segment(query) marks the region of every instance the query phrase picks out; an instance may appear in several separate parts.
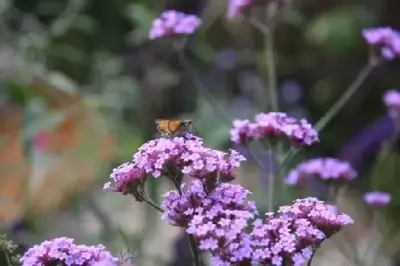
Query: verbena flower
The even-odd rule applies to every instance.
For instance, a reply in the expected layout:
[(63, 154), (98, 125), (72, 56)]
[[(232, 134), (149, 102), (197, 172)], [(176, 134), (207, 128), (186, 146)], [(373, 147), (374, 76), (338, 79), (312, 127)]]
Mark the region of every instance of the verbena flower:
[(149, 35), (149, 39), (155, 39), (162, 38), (170, 36), (183, 35), (189, 35), (194, 33), (201, 24), (201, 19), (194, 15), (190, 15), (173, 10), (168, 10), (163, 12), (159, 18), (155, 19), (152, 24)]
[(237, 18), (238, 17), (243, 14), (243, 12), (247, 9), (251, 7), (251, 5), (256, 1), (252, 0), (228, 0), (228, 4), (227, 17), (231, 19)]
[(395, 118), (399, 117), (400, 107), (400, 91), (393, 89), (391, 90), (386, 91), (383, 97), (384, 104), (387, 106), (389, 115), (390, 117)]
[(246, 159), (233, 149), (228, 153), (204, 147), (201, 139), (186, 139), (182, 137), (176, 137), (174, 138), (163, 138), (152, 140), (146, 143), (139, 148), (138, 152), (134, 154), (134, 162), (137, 167), (156, 178), (161, 176), (165, 176), (172, 178), (185, 174), (193, 178), (204, 180), (216, 180), (218, 176), (224, 177), (224, 181), (232, 181), (235, 177), (233, 170), (239, 167), (241, 162)]
[(114, 168), (110, 176), (112, 180), (111, 182), (107, 182), (104, 186), (104, 189), (108, 189), (125, 194), (123, 195), (130, 194), (135, 195), (137, 199), (140, 200), (140, 193), (144, 193), (143, 186), (146, 179), (146, 172), (142, 169), (137, 167), (132, 163), (125, 163), (120, 166), (116, 168)]
[(369, 192), (364, 195), (364, 201), (368, 204), (374, 207), (378, 207), (377, 208), (386, 206), (390, 203), (391, 199), (391, 195), (388, 193), (387, 193), (376, 191), (372, 192)]
[(235, 120), (233, 123), (233, 129), (231, 129), (231, 140), (239, 145), (250, 141), (265, 139), (276, 141), (282, 139), (288, 139), (291, 143), (293, 147), (309, 146), (319, 141), (317, 131), (304, 119), (298, 120), (284, 113), (274, 112), (268, 113), (260, 113), (255, 116), (255, 122), (251, 122), (248, 120)]
[(108, 266), (117, 266), (119, 261), (114, 257), (101, 245), (93, 246), (79, 245), (75, 244), (73, 239), (65, 237), (55, 238), (55, 239), (42, 242), (40, 245), (36, 245), (28, 250), (22, 257), (20, 260), (21, 266), (35, 266), (39, 265), (46, 266), (60, 265), (73, 266), (85, 266), (93, 265), (98, 262), (109, 262)]
[(250, 11), (252, 7), (256, 6), (260, 6), (262, 7), (273, 2), (282, 5), (291, 2), (290, 0), (228, 0), (227, 18), (232, 19), (238, 18), (249, 11)]
[(190, 186), (182, 185), (183, 194), (180, 196), (178, 191), (172, 191), (167, 193), (161, 207), (165, 210), (162, 219), (173, 225), (186, 228), (187, 233), (194, 235), (195, 239), (197, 240), (199, 249), (203, 251), (208, 251), (212, 254), (214, 263), (211, 265), (216, 265), (218, 259), (232, 263), (246, 259), (250, 259), (251, 252), (250, 247), (249, 236), (245, 237), (244, 230), (248, 225), (249, 220), (254, 218), (258, 214), (254, 202), (246, 200), (250, 192), (239, 185), (227, 184), (221, 184), (210, 194), (205, 193), (202, 183), (199, 181), (194, 181)]
[(300, 163), (295, 169), (291, 170), (285, 180), (285, 184), (292, 186), (297, 186), (301, 185), (304, 180), (311, 178), (317, 178), (324, 181), (347, 182), (353, 180), (357, 175), (356, 171), (354, 170), (348, 162), (341, 161), (337, 159), (333, 158), (316, 158)]
[(355, 223), (347, 214), (338, 214), (329, 206), (315, 198), (308, 198), (295, 200), (291, 206), (284, 206), (280, 207), (277, 213), (267, 213), (264, 221), (258, 219), (253, 223), (254, 227), (251, 233), (252, 249), (252, 264), (263, 265), (275, 265), (279, 266), (284, 265), (304, 265), (311, 257), (322, 242), (341, 230), (345, 226)]
[(392, 60), (400, 55), (400, 33), (397, 31), (389, 27), (379, 27), (375, 28), (370, 28), (362, 30), (362, 34), (367, 43), (371, 46), (377, 49), (382, 57), (388, 60)]

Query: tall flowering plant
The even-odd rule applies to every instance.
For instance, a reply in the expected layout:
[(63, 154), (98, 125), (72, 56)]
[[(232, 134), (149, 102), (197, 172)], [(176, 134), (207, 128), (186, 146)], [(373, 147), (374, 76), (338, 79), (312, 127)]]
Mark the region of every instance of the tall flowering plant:
[[(304, 119), (297, 119), (279, 111), (274, 53), (274, 30), (286, 8), (290, 7), (292, 0), (228, 0), (227, 18), (232, 19), (242, 19), (244, 23), (250, 23), (265, 36), (265, 58), (270, 106), (270, 112), (261, 112), (254, 117), (254, 122), (248, 119), (232, 121), (231, 142), (246, 147), (250, 152), (249, 143), (260, 143), (272, 151), (280, 165), (276, 171), (262, 169), (268, 176), (268, 213), (260, 214), (254, 201), (247, 199), (251, 192), (239, 184), (229, 183), (236, 179), (236, 171), (247, 158), (232, 149), (227, 152), (205, 147), (202, 139), (189, 133), (178, 136), (151, 140), (143, 144), (133, 155), (132, 159), (112, 170), (109, 182), (104, 185), (104, 189), (134, 197), (139, 202), (146, 203), (161, 212), (161, 219), (172, 226), (183, 228), (188, 235), (194, 266), (201, 265), (199, 250), (211, 254), (210, 264), (214, 266), (283, 265), (311, 265), (314, 256), (321, 244), (346, 226), (355, 223), (348, 215), (340, 212), (337, 208), (313, 197), (298, 199), (288, 205), (275, 208), (274, 194), (282, 188), (275, 183), (299, 187), (307, 180), (312, 178), (339, 187), (355, 179), (357, 174), (349, 163), (333, 158), (316, 158), (301, 163), (287, 174), (286, 178), (280, 178), (285, 171), (289, 160), (301, 149), (319, 143), (319, 133), (344, 106), (372, 71), (381, 64), (400, 56), (400, 33), (388, 27), (365, 29), (361, 34), (370, 48), (369, 60), (365, 67), (337, 101), (314, 126)], [(114, 266), (122, 263), (101, 246), (91, 247), (75, 244), (71, 238), (56, 238), (29, 249), (20, 259), (21, 265), (105, 265)], [(148, 38), (155, 41), (163, 38), (186, 39), (200, 27), (202, 22), (199, 17), (169, 9), (153, 22)], [(160, 207), (150, 199), (146, 191), (146, 182), (149, 178), (166, 179), (176, 188), (166, 193)], [(383, 192), (368, 192), (364, 198), (367, 204), (381, 208), (390, 203), (390, 195)], [(393, 91), (384, 96), (392, 117), (397, 117), (397, 93)], [(187, 70), (193, 69), (184, 56), (182, 43), (176, 47)], [(285, 141), (291, 148), (285, 153), (283, 149)], [(255, 7), (261, 8), (266, 13), (254, 12)], [(220, 111), (216, 109), (216, 113), (223, 116)], [(186, 176), (190, 181), (184, 182)]]

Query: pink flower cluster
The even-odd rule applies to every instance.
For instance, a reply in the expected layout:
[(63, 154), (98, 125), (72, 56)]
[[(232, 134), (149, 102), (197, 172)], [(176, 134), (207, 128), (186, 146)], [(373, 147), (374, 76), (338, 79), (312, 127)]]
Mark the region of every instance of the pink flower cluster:
[(364, 38), (368, 44), (380, 50), (380, 55), (387, 60), (391, 60), (397, 57), (399, 57), (400, 53), (400, 33), (397, 31), (389, 27), (379, 27), (375, 28), (371, 28), (365, 29), (362, 32)]
[(188, 187), (182, 186), (183, 195), (176, 191), (167, 192), (161, 207), (165, 210), (162, 219), (175, 226), (186, 228), (187, 233), (193, 235), (198, 243), (199, 249), (212, 253), (211, 265), (235, 265), (241, 263), (265, 265), (302, 265), (309, 260), (321, 242), (338, 232), (342, 227), (353, 223), (352, 219), (345, 214), (339, 214), (337, 209), (314, 198), (295, 200), (291, 206), (282, 206), (275, 215), (267, 212), (265, 221), (257, 218), (253, 223), (253, 229), (247, 234), (248, 223), (258, 216), (254, 202), (247, 200), (247, 196), (251, 193), (239, 185), (225, 184), (220, 185), (210, 194), (205, 193), (201, 182), (195, 181)]
[(391, 90), (389, 90), (384, 94), (383, 99), (385, 105), (387, 106), (389, 115), (390, 117), (395, 118), (399, 117), (400, 109), (400, 91), (393, 89)]
[(143, 184), (146, 178), (146, 173), (143, 169), (136, 167), (136, 165), (132, 163), (125, 163), (115, 168), (114, 168), (110, 176), (113, 182), (108, 182), (104, 185), (104, 189), (110, 189), (116, 192), (119, 192), (125, 195), (128, 194), (135, 194), (138, 190), (140, 185)]
[(254, 201), (247, 201), (247, 197), (250, 192), (239, 185), (227, 184), (221, 184), (209, 195), (205, 193), (201, 182), (195, 181), (189, 187), (181, 186), (184, 192), (181, 197), (177, 191), (172, 191), (167, 193), (161, 207), (165, 210), (162, 220), (168, 221), (172, 225), (184, 227), (188, 233), (194, 235), (200, 250), (212, 252), (214, 264), (217, 258), (233, 263), (242, 261), (250, 258), (251, 251), (250, 246), (249, 237), (245, 237), (244, 230), (248, 225), (248, 221), (258, 215)]
[(364, 201), (368, 204), (374, 207), (378, 208), (387, 206), (390, 203), (391, 199), (391, 195), (388, 193), (387, 193), (376, 191), (372, 192), (369, 192), (364, 195)]
[(273, 112), (268, 113), (260, 113), (255, 116), (255, 122), (251, 122), (248, 120), (235, 120), (233, 123), (233, 129), (231, 129), (231, 140), (237, 144), (241, 144), (255, 140), (267, 139), (271, 140), (288, 139), (292, 144), (292, 146), (296, 147), (309, 146), (319, 141), (317, 131), (304, 119), (298, 120), (289, 116), (285, 113)]
[(280, 207), (276, 215), (267, 212), (265, 221), (258, 219), (253, 223), (254, 228), (251, 234), (251, 239), (253, 251), (252, 260), (252, 264), (269, 265), (290, 265), (299, 266), (304, 265), (311, 257), (315, 250), (322, 242), (341, 230), (345, 226), (355, 223), (348, 215), (335, 213), (332, 209), (322, 201), (310, 197), (309, 198), (295, 200), (291, 206), (284, 206)]
[(153, 21), (152, 26), (150, 30), (149, 37), (151, 40), (170, 36), (181, 35), (188, 35), (193, 34), (196, 30), (201, 24), (201, 19), (194, 15), (190, 15), (186, 14), (173, 10), (167, 10), (162, 13), (161, 16)]
[(297, 186), (301, 185), (304, 180), (311, 178), (316, 178), (320, 179), (324, 181), (338, 181), (347, 182), (353, 180), (357, 175), (356, 171), (354, 170), (348, 162), (344, 162), (334, 158), (316, 158), (300, 163), (295, 169), (291, 170), (285, 180), (285, 184), (292, 186)]
[(243, 14), (243, 12), (244, 10), (249, 8), (254, 2), (254, 0), (229, 0), (228, 3), (227, 17), (231, 19), (237, 18), (238, 17)]
[(95, 246), (75, 245), (74, 240), (66, 237), (61, 237), (51, 240), (42, 242), (40, 245), (36, 245), (25, 252), (25, 253), (20, 260), (21, 266), (39, 266), (37, 265), (46, 266), (58, 265), (79, 266), (85, 266), (96, 265), (96, 263), (106, 263), (107, 266), (117, 266), (119, 262), (117, 258), (113, 257), (102, 245)]
[(152, 140), (142, 145), (133, 156), (133, 162), (126, 163), (114, 169), (110, 177), (113, 180), (105, 185), (105, 189), (110, 188), (123, 194), (132, 193), (144, 180), (148, 173), (156, 178), (165, 176), (180, 183), (183, 176), (185, 174), (193, 178), (200, 179), (206, 183), (212, 183), (210, 187), (210, 192), (213, 188), (213, 186), (217, 181), (226, 182), (235, 179), (234, 170), (239, 167), (241, 162), (246, 158), (234, 150), (232, 150), (228, 153), (204, 147), (201, 139), (197, 138), (191, 139), (187, 139), (183, 137), (176, 137), (174, 138), (163, 138)]

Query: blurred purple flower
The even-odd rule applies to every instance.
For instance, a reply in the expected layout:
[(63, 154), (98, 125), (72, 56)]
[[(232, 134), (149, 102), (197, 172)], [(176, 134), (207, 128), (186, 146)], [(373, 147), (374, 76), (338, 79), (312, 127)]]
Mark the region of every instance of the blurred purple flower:
[(61, 265), (78, 266), (95, 265), (96, 262), (108, 262), (107, 266), (117, 266), (119, 261), (108, 252), (103, 245), (92, 246), (80, 245), (76, 245), (73, 239), (65, 237), (55, 238), (55, 239), (42, 242), (40, 245), (36, 245), (28, 250), (22, 257), (20, 260), (21, 266), (35, 266), (39, 265), (46, 266)]
[(295, 200), (291, 206), (281, 206), (276, 214), (272, 213), (266, 213), (266, 218), (264, 222), (258, 218), (253, 224), (254, 228), (251, 234), (252, 248), (253, 248), (252, 261), (253, 264), (269, 265), (304, 265), (312, 256), (316, 249), (322, 242), (341, 230), (345, 226), (355, 223), (348, 215), (335, 213), (330, 206), (315, 198), (308, 198)]
[(380, 51), (380, 55), (384, 58), (388, 60), (392, 60), (400, 55), (400, 33), (397, 31), (389, 27), (379, 27), (375, 28), (370, 28), (362, 30), (362, 34), (367, 43), (371, 46), (376, 48)]
[(351, 166), (348, 162), (341, 161), (337, 159), (333, 158), (316, 158), (318, 159), (313, 159), (300, 163), (295, 169), (291, 170), (285, 180), (285, 184), (292, 186), (301, 186), (303, 182), (310, 178), (317, 178), (324, 181), (348, 182), (356, 178), (357, 174), (355, 170)]
[(215, 61), (217, 65), (220, 69), (226, 70), (230, 70), (234, 68), (237, 62), (238, 57), (237, 52), (233, 49), (224, 49), (219, 52), (216, 55)]
[(234, 143), (241, 144), (255, 140), (260, 140), (264, 138), (274, 141), (284, 138), (289, 140), (293, 147), (309, 146), (319, 141), (317, 131), (304, 119), (298, 120), (283, 113), (272, 112), (268, 113), (261, 113), (256, 115), (255, 122), (251, 122), (248, 120), (235, 120), (233, 123), (234, 127), (231, 130), (231, 139)]
[(132, 163), (125, 163), (115, 168), (114, 168), (110, 176), (111, 182), (107, 182), (102, 189), (109, 189), (116, 192), (119, 192), (125, 195), (130, 194), (135, 195), (136, 199), (140, 201), (140, 196), (142, 195), (137, 194), (144, 192), (142, 186), (144, 185), (146, 178), (146, 173), (144, 169), (139, 168)]
[(161, 16), (153, 21), (152, 26), (150, 30), (149, 37), (151, 40), (170, 36), (181, 35), (189, 35), (194, 33), (201, 24), (201, 19), (194, 15), (190, 15), (173, 10), (167, 10), (162, 13)]
[(379, 208), (380, 207), (384, 207), (388, 205), (391, 200), (391, 195), (388, 193), (387, 193), (376, 191), (372, 192), (369, 192), (364, 195), (364, 201), (371, 206)]
[(227, 17), (231, 19), (234, 19), (238, 17), (243, 13), (245, 9), (249, 8), (255, 1), (253, 0), (228, 0), (228, 4)]
[(302, 95), (302, 91), (303, 89), (301, 85), (297, 81), (293, 80), (287, 80), (281, 85), (280, 89), (280, 93), (283, 100), (286, 104), (293, 104), (298, 103)]
[(383, 97), (384, 104), (387, 106), (388, 110), (389, 116), (393, 118), (397, 118), (399, 116), (400, 108), (400, 91), (398, 90), (393, 89), (391, 90), (386, 91)]

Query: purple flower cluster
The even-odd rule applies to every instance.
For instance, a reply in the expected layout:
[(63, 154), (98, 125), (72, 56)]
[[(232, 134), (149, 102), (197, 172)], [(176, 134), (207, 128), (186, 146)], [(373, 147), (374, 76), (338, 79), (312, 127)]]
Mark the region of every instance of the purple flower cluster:
[(46, 266), (56, 265), (77, 266), (89, 266), (94, 265), (99, 262), (107, 262), (107, 266), (117, 266), (119, 262), (117, 258), (113, 257), (102, 245), (94, 246), (79, 245), (75, 244), (73, 239), (61, 237), (51, 240), (42, 242), (40, 245), (36, 245), (28, 250), (22, 257), (20, 260), (21, 266), (35, 266), (39, 265)]
[(247, 196), (251, 193), (239, 185), (225, 184), (220, 185), (210, 194), (205, 193), (201, 181), (195, 181), (188, 187), (182, 185), (182, 195), (177, 191), (168, 192), (161, 206), (165, 211), (161, 219), (175, 226), (186, 228), (187, 233), (193, 235), (198, 243), (199, 249), (212, 253), (211, 265), (235, 265), (241, 263), (267, 265), (302, 265), (309, 260), (320, 243), (339, 231), (342, 227), (353, 223), (352, 219), (345, 214), (339, 214), (337, 209), (314, 198), (301, 199), (294, 201), (291, 206), (281, 206), (277, 213), (267, 213), (265, 221), (257, 218), (253, 223), (253, 228), (250, 233), (245, 232), (250, 222), (258, 216), (254, 202), (247, 200)]
[(264, 138), (272, 140), (287, 139), (292, 143), (292, 146), (296, 147), (309, 146), (319, 141), (317, 131), (304, 119), (298, 120), (284, 113), (274, 112), (268, 113), (260, 113), (255, 116), (255, 122), (251, 122), (248, 120), (235, 120), (233, 123), (234, 127), (231, 130), (231, 140), (239, 145), (250, 141), (264, 139)]
[(114, 169), (110, 177), (113, 181), (106, 184), (105, 188), (111, 188), (115, 191), (125, 194), (129, 193), (133, 194), (138, 187), (143, 184), (147, 174), (149, 174), (156, 178), (165, 176), (179, 183), (180, 183), (184, 174), (196, 179), (200, 179), (206, 184), (210, 192), (218, 181), (225, 182), (235, 179), (234, 170), (239, 167), (241, 162), (246, 158), (234, 150), (232, 150), (228, 153), (204, 147), (202, 140), (198, 138), (188, 139), (181, 137), (174, 138), (163, 138), (152, 140), (142, 145), (133, 156), (133, 162), (126, 163)]
[(254, 0), (229, 0), (228, 3), (227, 17), (231, 19), (237, 18), (238, 17), (243, 14), (244, 10), (248, 9), (254, 2)]
[(234, 180), (234, 175), (233, 170), (239, 167), (241, 162), (245, 161), (245, 157), (232, 149), (229, 154), (224, 152), (204, 147), (201, 139), (186, 139), (182, 137), (176, 137), (171, 139), (167, 138), (163, 138), (152, 140), (142, 145), (134, 156), (135, 165), (140, 169), (144, 169), (146, 173), (153, 175), (154, 177), (167, 176), (173, 174), (186, 174), (191, 177), (198, 179), (205, 179), (210, 178), (214, 179), (218, 174), (225, 177), (230, 180)]
[(258, 219), (253, 223), (254, 228), (250, 235), (253, 249), (252, 264), (271, 265), (289, 265), (300, 266), (305, 264), (311, 257), (315, 250), (322, 242), (341, 230), (343, 226), (355, 223), (347, 214), (338, 214), (332, 210), (332, 208), (321, 201), (311, 197), (294, 201), (291, 206), (284, 206), (280, 207), (276, 215), (267, 212), (265, 221)]
[(383, 99), (385, 105), (387, 106), (389, 115), (390, 117), (395, 118), (399, 117), (400, 109), (400, 91), (393, 89), (391, 90), (389, 90), (384, 94)]
[(390, 203), (391, 199), (391, 195), (388, 193), (387, 193), (376, 191), (372, 192), (369, 192), (364, 195), (364, 201), (368, 204), (374, 207), (378, 208), (387, 206)]
[(194, 15), (190, 15), (186, 14), (173, 10), (168, 10), (163, 12), (159, 18), (155, 19), (152, 24), (149, 35), (149, 39), (155, 39), (178, 35), (188, 35), (193, 34), (196, 30), (201, 24), (201, 19)]
[(146, 173), (144, 170), (137, 167), (132, 163), (125, 163), (115, 168), (114, 168), (110, 176), (113, 182), (108, 182), (104, 185), (104, 189), (110, 189), (114, 191), (119, 192), (125, 195), (130, 193), (135, 194), (138, 190), (140, 185), (144, 183), (146, 178)]
[(258, 215), (254, 201), (247, 201), (247, 197), (250, 192), (239, 185), (227, 184), (221, 184), (210, 194), (205, 193), (201, 182), (195, 181), (187, 188), (183, 186), (184, 193), (181, 197), (177, 191), (168, 192), (161, 206), (165, 211), (162, 217), (163, 219), (173, 225), (184, 227), (188, 233), (194, 235), (200, 250), (208, 251), (213, 255), (212, 265), (223, 265), (216, 262), (221, 261), (230, 262), (227, 265), (246, 260), (250, 260), (251, 251), (250, 238), (243, 230), (248, 226), (249, 219), (253, 219)]
[(400, 55), (400, 33), (397, 31), (389, 27), (380, 27), (376, 28), (363, 29), (362, 33), (364, 38), (369, 45), (376, 48), (380, 50), (380, 55), (384, 58), (388, 60), (392, 60)]
[(292, 186), (298, 186), (302, 184), (302, 182), (309, 178), (316, 178), (320, 179), (324, 181), (332, 181), (347, 182), (353, 180), (357, 175), (356, 171), (354, 170), (348, 162), (344, 162), (334, 158), (316, 158), (300, 163), (295, 169), (291, 170), (285, 180), (285, 184)]

